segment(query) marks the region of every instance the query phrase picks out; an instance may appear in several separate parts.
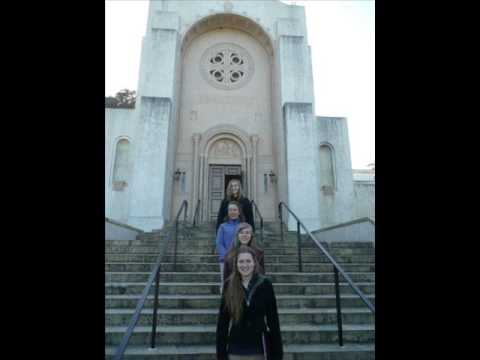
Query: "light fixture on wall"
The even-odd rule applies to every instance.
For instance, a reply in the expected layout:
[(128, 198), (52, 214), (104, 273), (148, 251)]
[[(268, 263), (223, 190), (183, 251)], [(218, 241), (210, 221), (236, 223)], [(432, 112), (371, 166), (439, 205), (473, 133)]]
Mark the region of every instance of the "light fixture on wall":
[(275, 173), (274, 174), (273, 170), (270, 170), (269, 177), (270, 177), (270, 181), (273, 183), (275, 183), (277, 181), (277, 177)]
[(177, 181), (180, 179), (181, 173), (180, 169), (177, 168), (177, 169), (174, 174), (174, 180)]

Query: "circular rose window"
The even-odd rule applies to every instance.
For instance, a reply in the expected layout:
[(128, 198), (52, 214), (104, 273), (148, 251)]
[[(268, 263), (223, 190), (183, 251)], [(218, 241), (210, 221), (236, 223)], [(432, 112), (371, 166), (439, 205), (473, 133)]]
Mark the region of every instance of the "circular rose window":
[(218, 88), (227, 90), (239, 88), (247, 83), (253, 74), (254, 70), (254, 65), (251, 57), (246, 50), (234, 44), (228, 43), (222, 43), (214, 46), (206, 50), (201, 59), (201, 71), (205, 80), (213, 86)]

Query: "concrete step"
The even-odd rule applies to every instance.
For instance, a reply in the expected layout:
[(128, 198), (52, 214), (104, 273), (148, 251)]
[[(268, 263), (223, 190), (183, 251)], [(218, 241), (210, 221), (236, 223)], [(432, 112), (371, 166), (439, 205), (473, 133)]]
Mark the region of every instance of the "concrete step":
[[(161, 294), (159, 297), (159, 308), (193, 309), (206, 308), (218, 309), (220, 302), (220, 295), (175, 295)], [(326, 295), (277, 295), (277, 306), (285, 308), (308, 308), (335, 307), (335, 294), (328, 294)], [(139, 294), (128, 294), (126, 295), (106, 295), (105, 300), (105, 308), (135, 308), (140, 298)], [(366, 307), (362, 300), (355, 294), (341, 294), (341, 299), (342, 307)], [(146, 302), (145, 307), (153, 307), (153, 295), (148, 295)], [(373, 303), (375, 303), (375, 296), (371, 294), (365, 296)]]
[[(173, 295), (163, 294), (159, 296), (159, 307), (166, 309), (199, 309), (203, 308), (218, 309), (220, 305), (220, 296), (216, 294), (214, 295)], [(326, 295), (276, 295), (277, 305), (280, 308), (331, 308), (336, 306), (335, 294), (328, 294)], [(140, 294), (131, 294), (129, 295), (106, 295), (105, 300), (105, 308), (128, 308), (135, 309), (141, 296)], [(355, 294), (341, 294), (341, 301), (342, 307), (353, 307), (366, 308), (366, 306), (360, 298)], [(145, 306), (149, 308), (153, 308), (153, 295), (148, 295)], [(375, 303), (375, 296), (371, 294), (365, 296), (373, 303)]]
[[(168, 283), (159, 283), (159, 293), (162, 294), (215, 294), (219, 294), (219, 283), (203, 283), (172, 282)], [(334, 283), (274, 283), (274, 289), (276, 294), (292, 294), (302, 295), (319, 294), (334, 294)], [(105, 284), (105, 295), (141, 294), (147, 283), (135, 282), (111, 282)], [(375, 291), (375, 282), (357, 282), (355, 285), (365, 294), (373, 294)], [(340, 294), (353, 294), (354, 292), (350, 285), (342, 282), (340, 285)], [(153, 294), (154, 290), (153, 285), (150, 293)]]
[[(182, 346), (189, 345), (211, 345), (215, 344), (216, 338), (216, 325), (187, 325), (163, 326), (157, 326), (156, 338), (157, 344)], [(302, 344), (323, 343), (338, 344), (338, 333), (337, 325), (306, 325), (302, 324), (286, 325), (281, 324), (282, 340), (284, 344)], [(375, 334), (374, 325), (359, 325), (343, 324), (343, 338), (346, 343), (374, 343), (375, 339)], [(105, 329), (105, 345), (119, 345), (127, 328), (126, 326), (107, 326)], [(152, 326), (137, 326), (134, 331), (130, 339), (129, 344), (134, 345), (142, 345), (149, 344)]]
[[(309, 273), (287, 272), (268, 272), (268, 277), (275, 283), (289, 283), (330, 282), (334, 282), (334, 272), (322, 273)], [(221, 280), (219, 271), (215, 272), (160, 272), (160, 282), (218, 282)], [(146, 282), (150, 276), (150, 272), (105, 272), (105, 278), (107, 282)], [(370, 271), (365, 273), (347, 273), (353, 282), (371, 282), (375, 281), (375, 274)]]
[[(261, 238), (257, 235), (257, 242), (262, 244), (263, 247), (281, 247), (285, 246), (290, 247), (296, 247), (298, 242), (296, 235), (287, 237), (282, 241), (280, 236), (264, 236), (264, 241), (261, 243)], [(177, 246), (194, 246), (203, 247), (214, 246), (216, 236), (212, 234), (200, 236), (194, 235), (191, 239), (185, 239), (180, 236), (177, 240)], [(107, 240), (105, 243), (106, 246), (149, 246), (156, 247), (162, 242), (166, 241), (166, 236), (146, 240), (124, 241), (115, 241)], [(375, 249), (372, 242), (341, 242), (329, 243), (321, 242), (322, 246), (328, 250), (331, 249)], [(302, 247), (312, 248), (317, 246), (310, 238), (302, 237)], [(174, 246), (174, 241), (169, 241), (168, 246)]]
[[(297, 233), (290, 234), (282, 239), (279, 233), (265, 233), (262, 239), (259, 233), (256, 237), (257, 243), (262, 245), (262, 247), (291, 246), (297, 247), (298, 242)], [(177, 240), (177, 246), (190, 245), (202, 247), (214, 245), (216, 236), (214, 233), (202, 234), (195, 234), (197, 233), (187, 234), (179, 233)], [(109, 240), (105, 239), (105, 246), (149, 246), (156, 247), (165, 242), (169, 237), (165, 235), (144, 238), (138, 238), (132, 241)], [(375, 249), (373, 242), (369, 241), (352, 242), (350, 241), (339, 241), (332, 243), (321, 242), (322, 246), (327, 249)], [(302, 235), (301, 240), (302, 247), (316, 247), (313, 241), (306, 235)], [(174, 239), (172, 236), (167, 245), (174, 246)]]
[[(118, 272), (151, 272), (155, 263), (131, 263), (105, 263), (105, 271)], [(177, 262), (177, 272), (184, 272), (192, 271), (197, 272), (215, 272), (219, 270), (219, 266), (218, 263), (181, 263)], [(375, 272), (375, 264), (361, 263), (362, 264), (346, 263), (342, 263), (341, 266), (347, 272)], [(293, 272), (298, 271), (298, 264), (266, 264), (267, 270), (270, 272)], [(328, 272), (332, 271), (332, 265), (324, 263), (318, 264), (307, 264), (303, 264), (303, 272)], [(173, 272), (173, 263), (162, 263), (161, 266), (162, 271)]]
[[(318, 343), (316, 344), (295, 344), (284, 345), (284, 355), (283, 360), (375, 360), (375, 344), (356, 344), (344, 343), (343, 347), (333, 344)], [(175, 346), (161, 345), (152, 350), (146, 346), (128, 346), (123, 360), (151, 360), (155, 359), (164, 360), (216, 360), (216, 349), (214, 345), (180, 346)], [(116, 348), (108, 345), (105, 349), (106, 359), (112, 359)]]
[[(116, 246), (112, 247), (105, 247), (105, 253), (112, 254), (139, 254), (150, 255), (159, 254), (159, 249), (156, 247), (135, 246), (137, 247), (127, 246)], [(190, 254), (197, 255), (209, 255), (216, 254), (216, 251), (215, 247), (211, 245), (202, 247), (198, 246), (190, 246), (183, 244), (177, 246), (177, 255), (181, 254), (184, 255)], [(353, 249), (342, 248), (326, 250), (334, 257), (341, 256), (351, 256), (374, 255), (375, 253), (373, 249), (363, 248)], [(281, 247), (263, 247), (265, 254), (272, 255), (297, 255), (298, 251), (297, 246)], [(306, 248), (301, 248), (302, 255), (321, 255), (323, 254), (319, 248), (310, 247)], [(172, 255), (174, 254), (174, 246), (166, 248), (164, 253)]]
[[(157, 313), (158, 317), (158, 325), (216, 325), (218, 318), (219, 309), (206, 309), (159, 309)], [(337, 314), (335, 308), (322, 308), (318, 309), (308, 308), (291, 309), (278, 308), (280, 324), (310, 324), (312, 325), (337, 324)], [(367, 308), (342, 308), (342, 319), (344, 324), (373, 324), (375, 317)], [(136, 310), (134, 309), (105, 309), (105, 322), (107, 326), (127, 326)], [(153, 308), (144, 308), (141, 313), (137, 326), (151, 326), (153, 319)]]
[[(151, 263), (157, 261), (158, 255), (134, 254), (115, 254), (105, 253), (105, 262), (146, 262)], [(218, 255), (183, 255), (177, 254), (177, 262), (186, 263), (218, 263)], [(375, 263), (375, 256), (369, 255), (360, 255), (358, 256), (337, 256), (333, 258), (340, 263), (344, 262), (349, 263)], [(296, 255), (273, 255), (265, 254), (265, 264), (276, 263), (285, 264), (298, 262)], [(302, 259), (303, 263), (320, 263), (329, 262), (325, 256), (321, 255), (302, 255)], [(173, 262), (174, 256), (172, 255), (166, 255), (161, 258), (165, 262)]]

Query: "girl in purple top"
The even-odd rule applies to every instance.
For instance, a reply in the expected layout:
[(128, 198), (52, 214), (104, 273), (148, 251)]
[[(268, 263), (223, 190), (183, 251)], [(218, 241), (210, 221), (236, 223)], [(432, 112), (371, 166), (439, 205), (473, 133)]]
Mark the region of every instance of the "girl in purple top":
[(219, 256), (220, 272), (221, 275), (220, 292), (222, 291), (223, 280), (224, 260), (226, 254), (232, 245), (234, 240), (238, 225), (243, 221), (243, 216), (241, 212), (241, 208), (239, 203), (235, 201), (230, 201), (228, 205), (228, 214), (226, 218), (226, 221), (221, 224), (218, 229), (216, 239), (216, 249)]

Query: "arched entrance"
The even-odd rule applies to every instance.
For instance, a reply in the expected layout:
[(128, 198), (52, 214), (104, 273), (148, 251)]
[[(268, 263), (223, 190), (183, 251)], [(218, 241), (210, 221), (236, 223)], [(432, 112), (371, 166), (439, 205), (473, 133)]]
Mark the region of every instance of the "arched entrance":
[(201, 141), (198, 147), (199, 151), (198, 155), (199, 165), (200, 163), (197, 189), (198, 188), (198, 196), (194, 200), (195, 204), (199, 198), (201, 201), (201, 213), (200, 217), (202, 221), (215, 221), (220, 204), (225, 195), (225, 190), (229, 180), (236, 178), (241, 180), (244, 192), (249, 198), (255, 198), (256, 156), (256, 143), (258, 140), (258, 136), (250, 136), (242, 130), (234, 126), (228, 125), (221, 125), (213, 128), (201, 135), (197, 136)]

